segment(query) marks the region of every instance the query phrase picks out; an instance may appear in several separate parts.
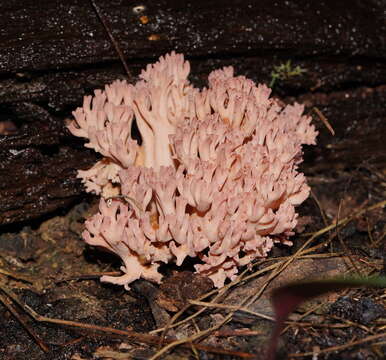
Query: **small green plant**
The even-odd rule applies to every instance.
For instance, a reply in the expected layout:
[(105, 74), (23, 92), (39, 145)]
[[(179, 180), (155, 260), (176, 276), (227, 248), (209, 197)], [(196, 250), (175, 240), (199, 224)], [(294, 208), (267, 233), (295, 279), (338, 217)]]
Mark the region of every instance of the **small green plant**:
[(295, 76), (299, 76), (308, 70), (302, 68), (299, 66), (293, 67), (291, 64), (291, 60), (289, 60), (285, 63), (281, 63), (281, 64), (277, 66), (274, 66), (274, 70), (271, 73), (271, 81), (269, 87), (272, 88), (275, 84), (277, 80), (285, 80)]

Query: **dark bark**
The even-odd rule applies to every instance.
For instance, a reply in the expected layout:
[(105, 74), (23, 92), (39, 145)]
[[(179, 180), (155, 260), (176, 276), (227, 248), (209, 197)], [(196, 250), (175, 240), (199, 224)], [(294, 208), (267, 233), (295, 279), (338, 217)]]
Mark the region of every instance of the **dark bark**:
[[(135, 3), (119, 0), (95, 0), (123, 51), (134, 78), (145, 64), (172, 50), (184, 53), (192, 61), (192, 81), (201, 87), (211, 69), (233, 64), (238, 74), (243, 74), (259, 82), (270, 82), (273, 67), (291, 60), (293, 65), (307, 70), (300, 75), (275, 82), (274, 94), (288, 101), (304, 102), (309, 110), (316, 105), (330, 121), (336, 132), (335, 138), (315, 119), (321, 131), (318, 146), (307, 151), (304, 169), (308, 174), (332, 168), (351, 168), (367, 163), (381, 168), (385, 163), (383, 137), (386, 132), (385, 112), (386, 88), (386, 36), (384, 17), (386, 6), (383, 1), (241, 1), (147, 1)], [(70, 135), (64, 126), (72, 111), (81, 104), (83, 95), (117, 78), (126, 78), (123, 68), (111, 43), (90, 2), (83, 0), (19, 1), (11, 0), (0, 3), (0, 129), (4, 135), (0, 135), (0, 225), (22, 221), (37, 217), (68, 205), (82, 193), (82, 187), (75, 178), (76, 169), (89, 167), (96, 161), (96, 155), (82, 147), (81, 142)]]

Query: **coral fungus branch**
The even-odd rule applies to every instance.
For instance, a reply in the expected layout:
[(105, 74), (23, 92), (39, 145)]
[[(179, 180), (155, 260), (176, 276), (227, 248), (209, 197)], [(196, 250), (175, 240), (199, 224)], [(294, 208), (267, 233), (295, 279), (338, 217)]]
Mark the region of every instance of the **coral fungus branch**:
[[(266, 256), (275, 243), (291, 244), (289, 239), (297, 222), (295, 208), (309, 196), (309, 190), (304, 175), (298, 172), (298, 166), (302, 159), (302, 144), (314, 144), (317, 134), (309, 116), (303, 115), (303, 106), (298, 104), (283, 106), (270, 96), (270, 88), (241, 76), (234, 76), (233, 67), (213, 71), (209, 76), (209, 87), (202, 90), (193, 87), (188, 80), (190, 66), (182, 55), (172, 52), (146, 68), (140, 75), (140, 81), (133, 85), (117, 80), (103, 90), (95, 90), (95, 97), (85, 97), (83, 106), (74, 112), (74, 120), (68, 127), (74, 135), (89, 139), (87, 145), (105, 157), (89, 170), (78, 171), (88, 191), (102, 195), (98, 213), (86, 222), (86, 229), (83, 236), (87, 243), (104, 248), (116, 254), (122, 259), (124, 275), (120, 277), (105, 277), (101, 280), (127, 286), (136, 279), (144, 278), (160, 283), (161, 277), (157, 269), (161, 263), (175, 262), (180, 266), (187, 256), (197, 259), (196, 271), (211, 278), (216, 287), (222, 287), (227, 279), (235, 279), (240, 266), (246, 265), (256, 258)], [(131, 137), (133, 122), (137, 124), (142, 140), (141, 145)]]

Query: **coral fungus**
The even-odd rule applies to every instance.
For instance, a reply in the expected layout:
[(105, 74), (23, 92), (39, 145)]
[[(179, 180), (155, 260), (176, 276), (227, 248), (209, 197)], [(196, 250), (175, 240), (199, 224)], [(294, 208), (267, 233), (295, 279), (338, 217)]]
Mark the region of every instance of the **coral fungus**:
[[(140, 73), (140, 81), (133, 85), (117, 80), (103, 90), (96, 90), (94, 97), (86, 96), (82, 107), (77, 109), (69, 129), (75, 135), (89, 139), (86, 145), (105, 157), (88, 170), (78, 172), (88, 191), (101, 195), (99, 212), (86, 221), (83, 237), (88, 244), (102, 247), (118, 255), (123, 261), (123, 275), (119, 277), (104, 276), (101, 280), (126, 286), (140, 277), (158, 282), (162, 279), (157, 269), (161, 263), (174, 262), (180, 266), (187, 256), (197, 259), (196, 271), (211, 278), (217, 287), (223, 286), (225, 279), (234, 279), (240, 266), (248, 264), (255, 258), (266, 256), (275, 242), (290, 244), (289, 238), (296, 223), (295, 207), (307, 198), (309, 191), (304, 175), (296, 170), (302, 159), (302, 144), (315, 144), (316, 132), (309, 117), (302, 115), (303, 106), (296, 104), (283, 107), (274, 99), (269, 97), (271, 89), (241, 76), (234, 76), (232, 66), (214, 71), (209, 75), (209, 87), (202, 90), (193, 87), (187, 80), (191, 65), (180, 54), (170, 53)], [(132, 129), (134, 120), (139, 130), (141, 142), (132, 139)]]

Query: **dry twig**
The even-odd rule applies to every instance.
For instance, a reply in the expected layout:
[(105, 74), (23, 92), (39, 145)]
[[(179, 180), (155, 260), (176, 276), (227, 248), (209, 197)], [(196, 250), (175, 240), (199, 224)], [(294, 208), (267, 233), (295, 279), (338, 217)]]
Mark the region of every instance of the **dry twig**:
[(335, 135), (335, 132), (333, 128), (326, 117), (323, 114), (317, 107), (313, 107), (312, 109), (318, 116), (323, 123), (333, 136)]
[[(386, 339), (386, 333), (382, 333), (380, 334), (372, 335), (362, 339), (356, 341), (352, 341), (348, 343), (341, 345), (334, 346), (318, 350), (318, 354), (334, 352), (335, 351), (339, 351), (358, 345), (375, 340), (382, 339), (384, 336)], [(299, 353), (289, 354), (289, 357), (303, 357), (310, 356), (314, 355), (314, 352), (307, 352), (303, 353)]]
[(125, 60), (124, 55), (113, 35), (105, 19), (102, 15), (100, 10), (98, 6), (95, 2), (94, 0), (90, 0), (92, 6), (94, 10), (106, 31), (110, 39), (110, 40), (114, 47), (123, 65), (127, 75), (130, 80), (132, 77), (131, 73)]
[(0, 295), (0, 300), (8, 310), (20, 323), (26, 330), (39, 346), (44, 352), (48, 352), (49, 350), (48, 346), (41, 340), (39, 338), (25, 320), (21, 317), (13, 306), (11, 301), (5, 296), (1, 294)]
[[(122, 337), (128, 337), (147, 344), (158, 344), (160, 340), (158, 336), (139, 333), (134, 331), (124, 330), (90, 324), (67, 320), (46, 317), (39, 314), (26, 304), (23, 304), (14, 293), (3, 284), (0, 283), (0, 289), (14, 302), (19, 306), (30, 316), (37, 322), (47, 323), (84, 329)], [(196, 349), (217, 354), (233, 356), (243, 358), (253, 358), (254, 356), (249, 353), (222, 349), (194, 343), (193, 345)], [(25, 326), (27, 330), (44, 350), (45, 345), (39, 340), (35, 334), (30, 332), (30, 328)], [(0, 294), (0, 299), (8, 309), (7, 303), (9, 300)], [(171, 343), (174, 339), (164, 339), (164, 343)], [(184, 344), (181, 345), (186, 348), (190, 348), (192, 344)], [(49, 351), (47, 346), (45, 351)], [(22, 323), (24, 327), (24, 323), (18, 318)]]

